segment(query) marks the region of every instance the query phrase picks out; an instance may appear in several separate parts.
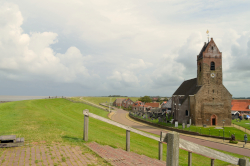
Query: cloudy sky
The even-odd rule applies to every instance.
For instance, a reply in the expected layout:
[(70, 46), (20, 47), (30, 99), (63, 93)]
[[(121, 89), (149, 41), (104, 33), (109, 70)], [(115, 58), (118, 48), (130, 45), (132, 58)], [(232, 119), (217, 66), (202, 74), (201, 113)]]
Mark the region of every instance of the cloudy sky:
[(151, 0), (129, 0), (123, 1), (109, 0), (9, 0), (0, 0), (0, 95), (30, 95), (99, 96), (112, 94), (134, 96), (154, 95), (171, 96), (179, 85), (185, 80), (196, 77), (196, 59), (203, 45), (207, 40), (207, 28), (223, 55), (223, 83), (234, 97), (250, 97), (250, 2), (237, 0), (231, 1), (210, 0), (206, 1), (194, 0), (189, 1)]

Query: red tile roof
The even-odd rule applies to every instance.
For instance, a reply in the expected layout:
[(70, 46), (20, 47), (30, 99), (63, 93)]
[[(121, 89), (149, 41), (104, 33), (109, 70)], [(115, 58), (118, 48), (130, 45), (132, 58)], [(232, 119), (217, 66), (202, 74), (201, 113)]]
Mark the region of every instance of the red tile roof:
[(250, 100), (232, 100), (231, 104), (232, 106), (231, 110), (234, 111), (250, 111), (249, 107), (250, 103)]
[(159, 108), (160, 107), (160, 103), (156, 102), (154, 103), (145, 103), (145, 105), (151, 106), (153, 108)]
[(144, 104), (140, 101), (136, 101), (135, 103), (134, 101), (133, 107), (138, 107)]

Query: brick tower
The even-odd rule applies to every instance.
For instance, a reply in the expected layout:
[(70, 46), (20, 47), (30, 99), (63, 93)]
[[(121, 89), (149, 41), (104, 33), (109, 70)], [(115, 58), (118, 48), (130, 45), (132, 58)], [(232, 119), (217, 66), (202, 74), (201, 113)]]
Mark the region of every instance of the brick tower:
[(198, 86), (202, 86), (204, 85), (213, 87), (217, 85), (221, 85), (222, 83), (222, 53), (221, 53), (213, 40), (213, 38), (211, 38), (211, 41), (207, 44), (205, 41), (204, 46), (200, 53), (197, 57), (197, 84)]
[(231, 124), (231, 100), (232, 96), (227, 90), (224, 86), (222, 80), (223, 76), (222, 67), (222, 54), (212, 38), (208, 43), (204, 43), (204, 45), (200, 53), (197, 57), (197, 86), (201, 86), (200, 94), (196, 96), (200, 98), (196, 99), (200, 106), (194, 114), (199, 115), (199, 119), (202, 120), (197, 124), (218, 125), (223, 125), (223, 120), (226, 126)]

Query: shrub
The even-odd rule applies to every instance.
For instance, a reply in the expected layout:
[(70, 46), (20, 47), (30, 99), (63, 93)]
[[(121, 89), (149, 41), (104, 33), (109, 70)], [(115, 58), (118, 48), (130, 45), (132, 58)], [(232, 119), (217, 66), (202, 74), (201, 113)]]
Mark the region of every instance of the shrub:
[(230, 140), (229, 143), (236, 144), (239, 142), (237, 141)]

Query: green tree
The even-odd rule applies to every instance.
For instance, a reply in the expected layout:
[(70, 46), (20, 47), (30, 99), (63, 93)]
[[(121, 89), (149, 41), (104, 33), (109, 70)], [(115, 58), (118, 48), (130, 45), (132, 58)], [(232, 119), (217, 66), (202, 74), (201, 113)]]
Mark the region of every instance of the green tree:
[(168, 98), (166, 97), (165, 96), (164, 101), (168, 101)]
[(145, 96), (138, 99), (138, 100), (143, 102), (148, 103), (152, 102), (152, 100), (149, 96)]

